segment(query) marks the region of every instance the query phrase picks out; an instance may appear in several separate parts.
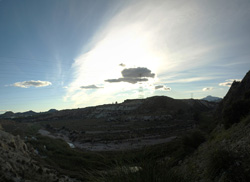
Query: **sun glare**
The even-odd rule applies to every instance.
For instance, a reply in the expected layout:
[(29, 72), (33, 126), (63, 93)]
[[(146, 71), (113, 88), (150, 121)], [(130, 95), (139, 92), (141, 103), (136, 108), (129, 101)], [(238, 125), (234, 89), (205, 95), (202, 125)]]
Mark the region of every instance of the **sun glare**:
[(104, 39), (97, 43), (95, 47), (90, 51), (85, 53), (76, 60), (75, 65), (77, 69), (76, 81), (74, 82), (74, 86), (78, 85), (78, 86), (90, 84), (105, 84), (104, 80), (106, 79), (119, 78), (121, 75), (121, 70), (125, 68), (118, 65), (122, 63), (128, 68), (139, 67), (144, 67), (149, 68), (153, 72), (157, 69), (160, 57), (154, 52), (150, 43), (150, 37), (147, 33), (142, 31), (141, 29), (134, 25), (134, 26), (121, 29), (120, 31), (115, 32), (111, 31)]

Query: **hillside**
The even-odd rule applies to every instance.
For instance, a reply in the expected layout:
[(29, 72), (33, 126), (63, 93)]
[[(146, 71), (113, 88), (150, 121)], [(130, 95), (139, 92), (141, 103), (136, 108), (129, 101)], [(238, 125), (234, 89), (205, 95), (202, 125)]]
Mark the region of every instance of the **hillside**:
[(155, 115), (159, 116), (164, 115), (169, 115), (173, 116), (181, 112), (186, 113), (190, 113), (189, 119), (192, 119), (193, 112), (214, 110), (217, 106), (217, 103), (209, 102), (204, 100), (186, 99), (175, 99), (165, 96), (156, 96), (143, 99), (136, 99), (126, 100), (122, 103), (112, 104), (108, 104), (91, 107), (75, 109), (70, 109), (53, 112), (48, 111), (48, 112), (34, 114), (33, 117), (29, 115), (25, 115), (26, 112), (22, 115), (15, 114), (11, 112), (13, 114), (8, 117), (7, 113), (0, 115), (0, 117), (5, 118), (11, 118), (17, 121), (42, 121), (49, 120), (72, 119), (94, 119), (117, 120), (122, 120), (128, 118), (132, 116), (151, 116)]
[(19, 136), (14, 136), (4, 131), (0, 130), (0, 162), (1, 160), (0, 167), (0, 180), (4, 182), (5, 181), (29, 181), (27, 180), (34, 181), (66, 181), (70, 182), (77, 181), (66, 176), (61, 176), (58, 172), (43, 165), (33, 158), (37, 155), (35, 151), (31, 146), (26, 144)]
[(250, 89), (250, 72), (248, 72), (241, 82), (234, 82), (226, 95), (220, 104), (216, 112), (219, 117), (219, 123), (220, 123), (208, 137), (208, 141), (202, 144), (194, 154), (184, 160), (180, 165), (175, 167), (176, 171), (181, 174), (189, 181), (197, 181), (208, 182), (217, 181), (246, 182), (250, 180), (250, 152), (250, 147), (249, 143), (250, 139), (250, 101), (249, 97)]
[[(14, 118), (0, 121), (4, 131), (0, 130), (1, 162), (0, 178), (6, 180), (56, 181), (91, 181), (95, 182), (138, 181), (148, 181), (201, 182), (250, 182), (250, 148), (249, 144), (250, 138), (250, 100), (249, 96), (250, 90), (249, 84), (250, 76), (249, 71), (241, 82), (235, 82), (220, 104), (203, 100), (187, 99), (174, 99), (163, 96), (157, 96), (144, 99), (126, 100), (122, 103), (116, 104), (110, 104), (79, 109), (57, 111), (33, 116)], [(29, 173), (25, 173), (28, 168)]]

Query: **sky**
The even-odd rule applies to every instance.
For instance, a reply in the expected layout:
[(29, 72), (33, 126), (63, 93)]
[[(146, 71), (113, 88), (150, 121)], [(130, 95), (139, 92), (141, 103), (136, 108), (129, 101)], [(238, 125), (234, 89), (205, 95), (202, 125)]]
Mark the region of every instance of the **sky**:
[(31, 110), (38, 112), (46, 111), (52, 108), (59, 110), (84, 107), (121, 102), (127, 99), (145, 98), (158, 95), (162, 95), (178, 99), (200, 99), (209, 95), (223, 98), (234, 80), (240, 81), (250, 69), (250, 0), (244, 0), (125, 0), (4, 0), (0, 0), (0, 114), (7, 111), (20, 112)]

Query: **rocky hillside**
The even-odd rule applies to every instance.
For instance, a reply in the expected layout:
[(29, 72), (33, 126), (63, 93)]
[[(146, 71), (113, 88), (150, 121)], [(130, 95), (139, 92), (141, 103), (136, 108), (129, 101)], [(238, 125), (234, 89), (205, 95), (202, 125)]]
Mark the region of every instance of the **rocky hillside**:
[(220, 103), (217, 110), (217, 115), (220, 119), (222, 117), (223, 113), (223, 111), (227, 109), (229, 106), (238, 101), (241, 100), (249, 99), (250, 97), (250, 71), (249, 71), (242, 80), (241, 82), (237, 81), (234, 81), (225, 97), (223, 99)]
[(175, 167), (175, 171), (179, 174), (183, 175), (187, 181), (212, 182), (245, 182), (250, 181), (250, 147), (249, 143), (250, 139), (250, 101), (249, 97), (250, 89), (250, 72), (248, 72), (241, 82), (234, 82), (229, 91), (221, 103), (217, 111), (217, 117), (219, 114), (219, 124), (208, 137), (207, 142), (203, 143), (195, 152), (183, 161), (180, 161), (179, 165)]
[(19, 121), (46, 121), (66, 119), (94, 119), (115, 120), (126, 120), (132, 116), (161, 116), (168, 115), (173, 116), (178, 115), (181, 113), (186, 113), (185, 119), (192, 119), (193, 113), (203, 111), (208, 111), (215, 110), (218, 104), (213, 102), (209, 102), (204, 100), (186, 99), (174, 99), (169, 97), (163, 96), (155, 96), (144, 99), (139, 99), (125, 100), (123, 103), (99, 105), (99, 106), (83, 108), (75, 109), (62, 110), (60, 111), (37, 115), (30, 117), (14, 118), (14, 120)]
[(26, 181), (24, 182), (33, 181), (66, 181), (71, 182), (76, 181), (66, 176), (61, 175), (54, 170), (43, 166), (32, 158), (37, 155), (34, 149), (26, 144), (19, 136), (14, 136), (4, 131), (0, 130), (0, 181), (6, 181), (17, 182)]
[(249, 143), (250, 139), (250, 115), (240, 123), (234, 126), (227, 130), (222, 127), (218, 126), (209, 137), (207, 142), (203, 143), (194, 154), (187, 158), (178, 165), (175, 169), (177, 173), (182, 174), (187, 181), (208, 182), (246, 182), (250, 180), (250, 167), (250, 147)]

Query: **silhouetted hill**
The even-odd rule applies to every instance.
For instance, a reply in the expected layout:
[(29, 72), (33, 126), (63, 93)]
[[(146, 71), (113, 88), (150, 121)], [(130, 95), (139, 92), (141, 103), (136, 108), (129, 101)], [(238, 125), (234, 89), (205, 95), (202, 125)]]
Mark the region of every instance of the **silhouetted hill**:
[(0, 118), (10, 118), (14, 116), (15, 115), (12, 111), (8, 111), (4, 113), (5, 114), (0, 115)]
[(203, 111), (210, 110), (216, 107), (216, 104), (207, 102), (207, 101), (191, 99), (175, 99), (165, 96), (155, 96), (153, 97), (148, 98), (144, 100), (143, 100), (142, 104), (138, 107), (137, 111), (140, 113), (148, 113), (157, 114), (166, 112), (170, 114), (180, 110), (187, 111)]
[(53, 113), (59, 111), (55, 109), (51, 109), (48, 111), (44, 113)]
[(207, 111), (212, 110), (216, 108), (217, 104), (202, 100), (188, 99), (174, 99), (169, 97), (163, 96), (156, 96), (143, 99), (134, 99), (126, 100), (122, 103), (118, 104), (109, 104), (77, 109), (73, 109), (63, 110), (55, 112), (47, 112), (47, 114), (41, 114), (36, 116), (36, 118), (25, 118), (26, 122), (27, 119), (34, 120), (48, 120), (71, 119), (100, 119), (111, 120), (115, 119), (119, 120), (123, 119), (127, 117), (139, 115), (143, 116), (160, 115), (168, 115), (175, 116), (181, 113), (185, 113), (191, 117), (194, 112), (203, 111)]
[(9, 111), (1, 115), (0, 114), (0, 118), (5, 119), (23, 118), (35, 116), (38, 116), (43, 115), (43, 116), (57, 112), (59, 110), (53, 109), (48, 110), (50, 111), (42, 112), (38, 113), (31, 110), (30, 111), (22, 112), (15, 113), (11, 111)]
[(209, 95), (207, 97), (200, 99), (203, 100), (204, 100), (212, 102), (219, 102), (223, 99), (222, 98), (216, 97)]

